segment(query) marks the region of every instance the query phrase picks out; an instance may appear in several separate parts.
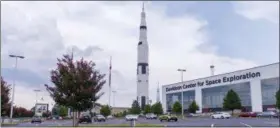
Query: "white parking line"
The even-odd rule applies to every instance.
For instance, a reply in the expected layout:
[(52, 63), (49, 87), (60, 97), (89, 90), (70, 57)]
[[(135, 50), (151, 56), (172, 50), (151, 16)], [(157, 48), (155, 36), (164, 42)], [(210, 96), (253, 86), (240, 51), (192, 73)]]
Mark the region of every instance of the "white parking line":
[(253, 128), (249, 125), (241, 122), (240, 123), (248, 127)]
[(215, 127), (214, 126), (214, 124), (211, 124), (211, 128)]

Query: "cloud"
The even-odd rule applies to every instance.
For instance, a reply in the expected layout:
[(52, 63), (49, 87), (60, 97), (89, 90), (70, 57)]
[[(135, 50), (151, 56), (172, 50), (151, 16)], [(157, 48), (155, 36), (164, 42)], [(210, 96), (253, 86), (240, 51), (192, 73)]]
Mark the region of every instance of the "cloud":
[(248, 2), (243, 1), (235, 2), (237, 1), (233, 2), (234, 8), (237, 14), (241, 15), (251, 20), (267, 20), (274, 23), (279, 23), (279, 1), (246, 1)]
[[(70, 53), (72, 48), (76, 59), (83, 57), (88, 60), (93, 60), (97, 65), (97, 69), (103, 73), (108, 74), (109, 56), (113, 56), (112, 89), (117, 91), (115, 99), (116, 106), (130, 106), (132, 102), (136, 97), (136, 72), (137, 44), (139, 37), (139, 28), (140, 20), (141, 2), (92, 2), (88, 1), (78, 2), (7, 2), (2, 2), (2, 24), (1, 33), (3, 45), (1, 53), (2, 61), (2, 68), (13, 68), (14, 60), (8, 57), (8, 54), (22, 54), (27, 58), (19, 61), (19, 67), (20, 71), (24, 73), (28, 70), (42, 78), (41, 85), (31, 87), (28, 91), (24, 90), (32, 81), (17, 79), (17, 91), (16, 103), (28, 107), (32, 106), (33, 101), (28, 99), (34, 96), (34, 91), (32, 95), (32, 88), (40, 88), (44, 90), (43, 85), (45, 81), (49, 81), (49, 71), (56, 67), (56, 59), (64, 53)], [(186, 68), (185, 80), (208, 76), (210, 73), (209, 65), (213, 62), (216, 66), (216, 73), (223, 73), (240, 69), (248, 68), (257, 65), (254, 62), (240, 58), (232, 58), (217, 55), (215, 50), (219, 48), (208, 41), (209, 36), (204, 28), (208, 25), (208, 21), (187, 13), (183, 15), (174, 17), (169, 17), (165, 12), (168, 5), (156, 5), (147, 3), (146, 7), (148, 31), (150, 74), (150, 97), (154, 102), (156, 98), (157, 81), (160, 85), (173, 83), (180, 81), (180, 75), (176, 70), (179, 68)], [(99, 102), (104, 104), (108, 102), (108, 82), (101, 91), (106, 92)], [(208, 52), (201, 52), (202, 45), (203, 47)]]

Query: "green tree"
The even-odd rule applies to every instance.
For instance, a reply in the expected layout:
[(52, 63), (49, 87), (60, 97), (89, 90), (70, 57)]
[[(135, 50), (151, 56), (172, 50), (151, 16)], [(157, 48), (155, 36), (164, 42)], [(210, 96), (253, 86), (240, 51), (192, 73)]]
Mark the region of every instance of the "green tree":
[(232, 111), (232, 115), (234, 110), (235, 109), (240, 109), (242, 107), (241, 102), (241, 101), (238, 95), (235, 91), (231, 89), (232, 90), (229, 90), (223, 100), (223, 108), (227, 110), (231, 110)]
[(1, 76), (1, 116), (8, 116), (9, 113), (10, 103), (9, 104), (10, 100), (9, 96), (10, 94), (10, 84), (9, 86), (5, 80), (4, 82), (4, 80)]
[(146, 106), (145, 104), (144, 110), (144, 114), (151, 113), (151, 106), (152, 105), (148, 104)]
[(127, 115), (127, 111), (125, 109), (122, 113), (122, 115), (123, 117)]
[(64, 106), (60, 105), (58, 108), (58, 110), (59, 116), (64, 117), (68, 115), (68, 108)]
[(188, 110), (190, 113), (196, 113), (197, 110), (199, 110), (199, 106), (197, 105), (195, 101), (194, 101), (189, 105)]
[(107, 105), (103, 105), (100, 110), (100, 114), (101, 114), (106, 117), (110, 115), (111, 114), (111, 110), (109, 106)]
[(276, 99), (276, 106), (279, 110), (280, 108), (280, 88), (276, 93), (276, 97), (275, 95)]
[(182, 106), (180, 102), (178, 101), (177, 101), (173, 104), (172, 111), (173, 112), (177, 114), (181, 113), (182, 111)]
[(136, 101), (138, 100), (134, 100), (132, 104), (132, 106), (130, 110), (130, 113), (133, 114), (140, 114), (141, 113), (141, 109), (138, 102)]
[(163, 114), (163, 110), (161, 102), (158, 102), (154, 104), (151, 106), (152, 113), (157, 114), (155, 115), (159, 115)]
[(74, 62), (72, 57), (68, 55), (64, 55), (62, 59), (58, 59), (57, 68), (51, 71), (51, 80), (54, 85), (54, 87), (45, 84), (45, 86), (50, 95), (53, 99), (58, 105), (62, 105), (71, 109), (74, 114), (73, 122), (73, 126), (78, 126), (78, 121), (76, 121), (76, 113), (79, 117), (81, 111), (85, 111), (90, 109), (93, 105), (104, 93), (99, 93), (106, 81), (104, 79), (105, 75), (100, 73), (95, 67), (96, 66), (94, 62), (84, 60), (83, 58)]

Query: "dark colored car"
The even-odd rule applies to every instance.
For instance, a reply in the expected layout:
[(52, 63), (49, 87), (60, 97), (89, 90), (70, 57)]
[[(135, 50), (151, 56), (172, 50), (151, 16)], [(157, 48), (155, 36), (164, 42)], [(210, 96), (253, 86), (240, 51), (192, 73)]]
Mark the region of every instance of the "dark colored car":
[(94, 121), (101, 122), (105, 122), (106, 120), (106, 118), (102, 115), (97, 115), (94, 117)]
[(42, 121), (41, 117), (37, 116), (34, 116), (31, 121), (31, 123), (36, 123), (34, 122), (42, 123)]
[(255, 112), (244, 112), (240, 114), (239, 117), (257, 117), (257, 113)]
[(84, 122), (88, 123), (92, 123), (92, 120), (90, 116), (83, 116), (79, 119), (79, 123), (83, 123)]
[(277, 118), (279, 118), (280, 117), (280, 113), (279, 112), (275, 112), (277, 113), (272, 117)]
[(161, 115), (159, 118), (159, 119), (161, 122), (164, 121), (169, 121), (167, 122), (172, 121), (173, 121), (177, 122), (178, 120), (179, 119), (175, 116), (171, 115)]

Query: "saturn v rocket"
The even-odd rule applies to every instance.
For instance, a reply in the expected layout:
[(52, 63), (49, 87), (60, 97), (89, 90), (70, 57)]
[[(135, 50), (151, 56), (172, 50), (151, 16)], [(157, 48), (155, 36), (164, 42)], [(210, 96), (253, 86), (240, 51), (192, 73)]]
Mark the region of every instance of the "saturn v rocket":
[(144, 2), (143, 5), (141, 15), (140, 31), (140, 35), (138, 44), (137, 49), (137, 100), (141, 108), (143, 109), (145, 105), (149, 103), (149, 58), (148, 60), (149, 54), (149, 49), (147, 39), (147, 31), (146, 20), (146, 16), (144, 8)]

